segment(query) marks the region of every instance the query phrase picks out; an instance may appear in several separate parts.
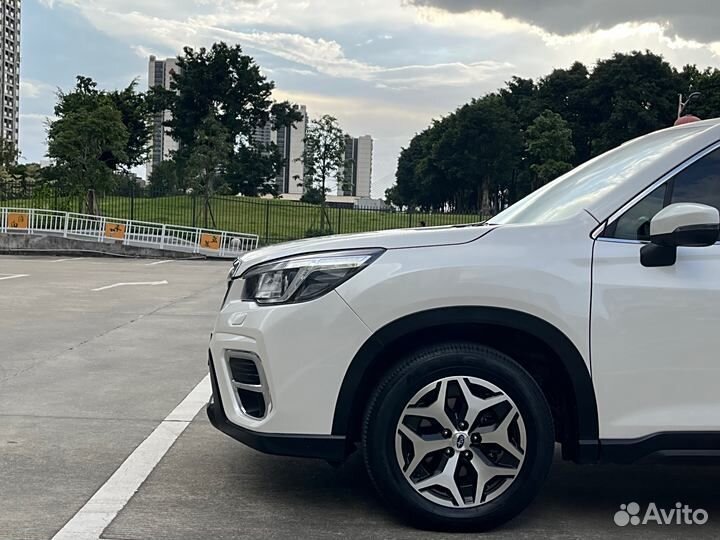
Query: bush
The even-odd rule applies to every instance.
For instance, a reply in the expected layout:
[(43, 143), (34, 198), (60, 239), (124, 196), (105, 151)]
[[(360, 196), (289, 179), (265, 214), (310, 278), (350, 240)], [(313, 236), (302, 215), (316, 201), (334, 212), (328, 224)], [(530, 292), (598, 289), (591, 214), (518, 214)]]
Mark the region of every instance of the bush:
[(315, 228), (311, 227), (305, 231), (305, 238), (310, 238), (326, 236), (333, 235), (334, 233), (332, 229), (326, 228)]

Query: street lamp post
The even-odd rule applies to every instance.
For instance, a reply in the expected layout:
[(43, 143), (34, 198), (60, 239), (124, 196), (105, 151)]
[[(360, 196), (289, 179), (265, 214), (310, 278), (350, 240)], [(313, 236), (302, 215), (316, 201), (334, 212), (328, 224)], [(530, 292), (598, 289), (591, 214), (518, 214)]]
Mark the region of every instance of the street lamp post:
[(686, 100), (683, 100), (683, 94), (679, 95), (678, 113), (677, 118), (679, 119), (682, 117), (685, 110), (690, 101), (696, 98), (701, 96), (701, 92), (693, 92), (688, 96)]

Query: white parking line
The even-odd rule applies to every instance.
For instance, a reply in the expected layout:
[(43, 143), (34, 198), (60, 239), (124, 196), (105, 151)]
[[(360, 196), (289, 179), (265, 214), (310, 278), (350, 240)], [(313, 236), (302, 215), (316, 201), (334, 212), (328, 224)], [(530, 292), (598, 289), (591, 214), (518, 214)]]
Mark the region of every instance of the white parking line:
[(134, 451), (106, 482), (90, 499), (65, 525), (51, 540), (99, 540), (104, 530), (124, 507), (208, 400), (210, 393), (210, 383), (208, 374), (163, 421)]
[(0, 277), (0, 281), (4, 280), (8, 280), (26, 277), (30, 276), (26, 274), (0, 274), (0, 276), (4, 276), (5, 277)]
[(72, 261), (81, 260), (86, 259), (83, 257), (78, 257), (76, 258), (68, 258), (51, 261), (52, 263), (56, 263)]
[(91, 291), (95, 292), (126, 286), (147, 286), (168, 285), (167, 279), (162, 281), (146, 282), (125, 282), (117, 283), (110, 285), (93, 289)]
[(147, 266), (151, 266), (164, 264), (169, 263), (174, 261), (172, 260), (160, 260), (162, 261), (158, 261), (146, 264)]

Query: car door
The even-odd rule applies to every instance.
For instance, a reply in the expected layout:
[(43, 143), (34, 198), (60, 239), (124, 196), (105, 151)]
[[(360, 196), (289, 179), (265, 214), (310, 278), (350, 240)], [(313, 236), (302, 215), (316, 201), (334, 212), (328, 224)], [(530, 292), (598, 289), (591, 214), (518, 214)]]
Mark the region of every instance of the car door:
[(640, 249), (649, 239), (649, 223), (653, 216), (668, 204), (680, 202), (698, 202), (720, 208), (720, 150), (716, 147), (695, 158), (674, 175), (651, 186), (614, 218), (594, 244), (591, 317), (591, 362), (598, 403), (601, 439), (634, 439), (665, 432), (720, 431), (720, 244), (702, 248), (680, 247), (675, 266), (648, 269), (640, 264)]

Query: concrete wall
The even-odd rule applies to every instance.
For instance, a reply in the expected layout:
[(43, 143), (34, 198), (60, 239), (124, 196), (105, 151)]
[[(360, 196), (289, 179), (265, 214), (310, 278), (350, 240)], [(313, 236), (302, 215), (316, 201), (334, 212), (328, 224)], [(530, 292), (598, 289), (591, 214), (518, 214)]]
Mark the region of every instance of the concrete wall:
[(120, 243), (101, 243), (70, 239), (54, 236), (33, 235), (13, 233), (0, 233), (0, 254), (49, 254), (69, 256), (108, 256), (138, 258), (187, 259), (206, 259), (203, 255), (156, 249), (130, 246), (125, 246)]

